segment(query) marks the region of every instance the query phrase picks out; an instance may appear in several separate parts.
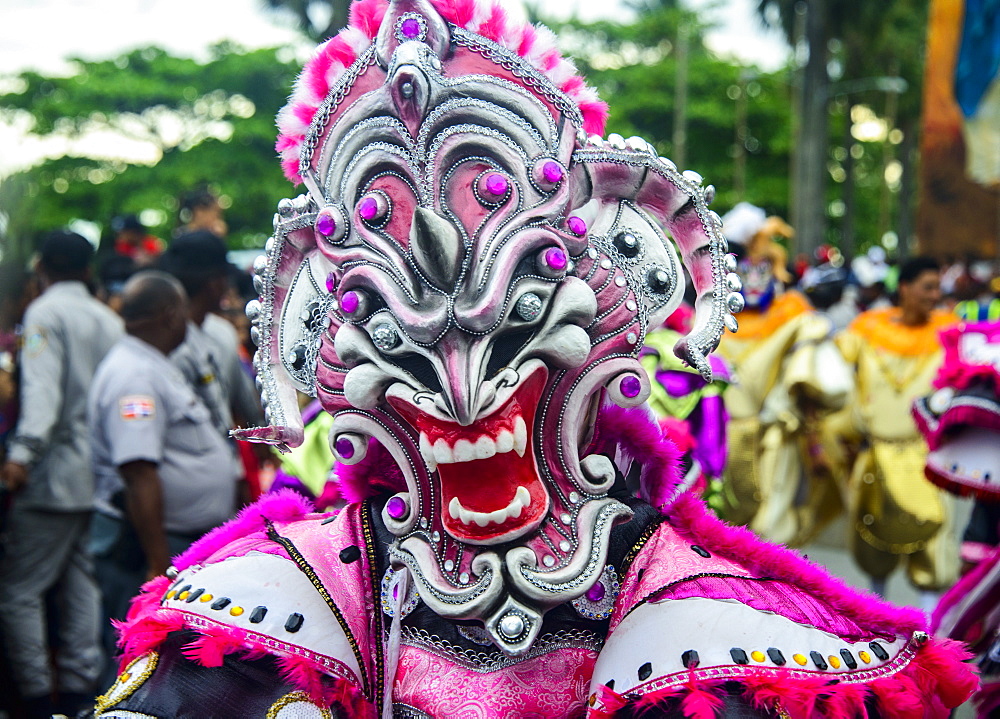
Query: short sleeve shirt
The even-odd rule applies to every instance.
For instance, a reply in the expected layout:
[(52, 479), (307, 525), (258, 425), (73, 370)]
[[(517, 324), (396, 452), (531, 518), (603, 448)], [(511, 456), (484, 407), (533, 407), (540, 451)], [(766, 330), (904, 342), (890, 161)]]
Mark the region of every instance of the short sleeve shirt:
[(236, 473), (230, 448), (213, 425), (211, 414), (174, 365), (157, 349), (135, 337), (127, 336), (118, 342), (99, 367), (91, 388), (88, 404), (88, 417), (91, 429), (98, 510), (120, 515), (115, 497), (125, 487), (117, 468), (134, 461), (148, 461), (157, 465), (163, 492), (165, 528), (169, 531), (189, 533), (206, 531), (229, 518), (234, 510)]

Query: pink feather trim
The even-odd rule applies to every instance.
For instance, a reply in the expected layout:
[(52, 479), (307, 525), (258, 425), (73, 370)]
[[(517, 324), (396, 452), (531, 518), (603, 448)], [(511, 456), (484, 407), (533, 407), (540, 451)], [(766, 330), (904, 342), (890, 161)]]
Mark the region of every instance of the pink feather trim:
[[(375, 40), (388, 6), (387, 0), (355, 0), (351, 6), (348, 26), (319, 47), (300, 75), (288, 104), (279, 114), (277, 144), (286, 176), (295, 183), (300, 183), (298, 155), (306, 129), (316, 114), (318, 106), (363, 50)], [(487, 0), (430, 0), (445, 20), (456, 26), (478, 33), (517, 54), (537, 70), (547, 75), (581, 110), (584, 130), (592, 134), (603, 134), (608, 112), (607, 107), (576, 73), (575, 67), (560, 55), (553, 42), (547, 40), (553, 35), (546, 28), (515, 24), (499, 3)], [(288, 117), (294, 117), (302, 124), (290, 125)]]
[(915, 631), (925, 630), (926, 620), (918, 609), (896, 607), (867, 592), (850, 588), (829, 576), (825, 570), (810, 562), (793, 550), (764, 542), (748, 529), (727, 525), (710, 513), (699, 499), (689, 494), (682, 494), (671, 507), (670, 518), (680, 532), (709, 551), (742, 564), (755, 576), (762, 576), (792, 584), (828, 604), (833, 610), (845, 613), (860, 625), (866, 627), (875, 633), (891, 635), (908, 635)]
[(313, 511), (310, 502), (305, 497), (291, 489), (285, 489), (274, 493), (265, 495), (256, 503), (245, 508), (235, 518), (211, 531), (193, 544), (183, 553), (174, 559), (174, 565), (179, 571), (205, 561), (211, 556), (236, 540), (263, 531), (267, 520), (287, 522), (301, 518)]
[[(626, 707), (639, 715), (667, 705), (678, 707), (688, 719), (713, 719), (724, 704), (723, 699), (732, 682), (742, 685), (742, 694), (753, 707), (768, 712), (784, 711), (794, 719), (863, 719), (868, 717), (868, 708), (873, 702), (881, 719), (947, 719), (949, 710), (969, 699), (978, 684), (974, 669), (965, 662), (969, 655), (957, 643), (933, 638), (919, 650), (910, 664), (895, 674), (866, 683), (837, 682), (819, 675), (814, 678), (783, 677), (770, 670), (755, 676), (699, 682), (692, 679), (686, 683), (636, 697), (626, 697), (604, 688), (601, 697), (604, 705), (615, 710)], [(615, 716), (612, 710), (601, 713), (591, 712), (589, 718)]]

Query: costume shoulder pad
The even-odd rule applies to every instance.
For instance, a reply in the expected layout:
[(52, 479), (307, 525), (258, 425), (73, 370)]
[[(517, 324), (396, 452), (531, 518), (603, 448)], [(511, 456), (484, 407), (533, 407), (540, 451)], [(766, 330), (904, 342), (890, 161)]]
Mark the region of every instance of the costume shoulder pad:
[(703, 693), (707, 702), (721, 702), (736, 682), (753, 705), (796, 717), (856, 715), (887, 697), (907, 697), (918, 706), (940, 705), (952, 707), (965, 700), (977, 683), (970, 669), (961, 663), (967, 654), (950, 641), (930, 639), (919, 611), (889, 607), (873, 596), (856, 592), (789, 550), (764, 543), (746, 530), (729, 527), (710, 516), (695, 497), (684, 497), (676, 503), (669, 521), (661, 524), (635, 557), (624, 578), (605, 647), (597, 660), (591, 687), (594, 716), (609, 716), (630, 704), (646, 705), (680, 703), (691, 693)]

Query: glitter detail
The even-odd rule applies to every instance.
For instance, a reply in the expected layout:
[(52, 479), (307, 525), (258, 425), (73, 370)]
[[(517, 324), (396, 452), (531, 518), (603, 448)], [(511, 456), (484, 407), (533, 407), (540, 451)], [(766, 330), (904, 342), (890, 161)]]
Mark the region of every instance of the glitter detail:
[(408, 513), (406, 502), (400, 496), (394, 496), (386, 503), (386, 511), (390, 518), (398, 521), (404, 518)]
[(349, 459), (354, 456), (355, 450), (353, 444), (347, 437), (340, 437), (335, 442), (335, 450), (338, 455), (339, 456), (344, 459)]
[(642, 387), (641, 382), (637, 376), (627, 376), (620, 381), (619, 388), (623, 396), (630, 398), (636, 397), (640, 394)]
[(522, 295), (518, 300), (515, 306), (515, 310), (518, 316), (525, 321), (534, 321), (541, 313), (543, 303), (540, 297), (536, 293), (529, 292)]
[(395, 328), (388, 324), (380, 324), (372, 331), (372, 341), (377, 348), (382, 351), (389, 351), (396, 347), (400, 341), (399, 335)]
[(544, 163), (542, 167), (542, 175), (545, 180), (546, 181), (553, 184), (560, 182), (563, 178), (563, 168), (559, 163), (550, 160)]
[(332, 215), (327, 212), (321, 212), (316, 221), (316, 229), (323, 237), (329, 237), (336, 231), (336, 220)]
[(570, 216), (566, 222), (567, 227), (569, 231), (578, 236), (582, 236), (586, 235), (588, 227), (585, 221), (581, 218), (577, 216)]
[(378, 202), (372, 197), (365, 197), (358, 203), (358, 214), (363, 220), (368, 221), (374, 220), (378, 213)]
[(557, 271), (561, 271), (566, 269), (568, 261), (566, 253), (561, 248), (553, 247), (546, 250), (543, 256), (545, 264), (552, 270)]

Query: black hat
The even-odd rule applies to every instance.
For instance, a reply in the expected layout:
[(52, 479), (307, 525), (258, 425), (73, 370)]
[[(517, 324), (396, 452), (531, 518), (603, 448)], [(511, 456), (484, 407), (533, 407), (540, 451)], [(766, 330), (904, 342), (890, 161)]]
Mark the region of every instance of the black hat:
[(133, 214), (128, 214), (115, 217), (111, 223), (111, 228), (116, 234), (126, 231), (136, 231), (147, 234), (148, 230), (141, 222), (137, 216)]
[(220, 271), (229, 271), (230, 265), (227, 258), (227, 249), (222, 239), (208, 230), (196, 230), (179, 235), (173, 240), (161, 258), (161, 265), (165, 270), (174, 274), (195, 271), (203, 272)]
[(81, 272), (87, 268), (94, 254), (94, 248), (92, 244), (79, 234), (65, 230), (57, 230), (47, 234), (42, 240), (40, 248), (40, 260), (43, 267), (50, 271), (62, 274), (73, 274)]

